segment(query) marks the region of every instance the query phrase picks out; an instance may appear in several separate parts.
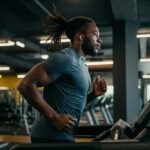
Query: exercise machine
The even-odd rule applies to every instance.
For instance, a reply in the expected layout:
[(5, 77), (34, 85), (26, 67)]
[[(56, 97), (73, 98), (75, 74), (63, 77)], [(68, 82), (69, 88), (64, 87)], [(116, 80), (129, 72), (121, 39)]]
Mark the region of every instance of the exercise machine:
[(130, 138), (132, 139), (136, 137), (147, 125), (150, 121), (150, 101), (147, 102), (147, 103), (140, 113), (138, 118), (137, 119), (134, 124), (131, 125), (125, 121), (121, 119), (120, 119), (109, 129), (103, 132), (96, 137), (93, 141), (100, 141), (104, 139), (104, 138), (108, 138), (109, 137), (114, 140), (124, 139), (126, 138)]

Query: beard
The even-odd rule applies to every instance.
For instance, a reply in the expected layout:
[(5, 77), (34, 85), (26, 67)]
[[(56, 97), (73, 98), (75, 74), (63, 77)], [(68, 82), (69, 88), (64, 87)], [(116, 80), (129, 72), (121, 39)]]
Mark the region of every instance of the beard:
[(98, 55), (98, 50), (94, 49), (91, 45), (83, 43), (82, 46), (83, 51), (85, 55), (96, 56)]

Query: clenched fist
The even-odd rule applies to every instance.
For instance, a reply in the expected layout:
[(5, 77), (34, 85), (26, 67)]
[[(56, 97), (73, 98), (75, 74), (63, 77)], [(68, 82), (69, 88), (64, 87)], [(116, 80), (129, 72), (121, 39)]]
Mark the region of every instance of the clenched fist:
[(94, 92), (96, 96), (100, 96), (104, 94), (107, 90), (107, 88), (106, 81), (104, 79), (100, 78), (100, 74), (99, 76), (98, 74), (93, 84), (93, 92)]

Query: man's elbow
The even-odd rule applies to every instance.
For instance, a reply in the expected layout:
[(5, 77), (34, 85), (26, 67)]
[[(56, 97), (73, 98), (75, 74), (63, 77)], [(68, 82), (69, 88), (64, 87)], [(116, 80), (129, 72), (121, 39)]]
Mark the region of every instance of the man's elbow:
[(17, 86), (17, 90), (22, 94), (26, 88), (27, 86), (28, 85), (24, 82), (22, 82)]
[(17, 85), (17, 89), (20, 93), (22, 87), (21, 83), (19, 83), (18, 87)]

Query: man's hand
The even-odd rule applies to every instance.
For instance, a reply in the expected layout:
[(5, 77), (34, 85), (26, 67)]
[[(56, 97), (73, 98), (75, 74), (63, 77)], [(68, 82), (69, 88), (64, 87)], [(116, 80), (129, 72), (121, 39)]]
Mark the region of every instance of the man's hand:
[(64, 115), (58, 115), (53, 117), (51, 121), (52, 121), (52, 124), (56, 129), (61, 130), (68, 130), (72, 129), (75, 125), (77, 121), (77, 119), (67, 114), (62, 114)]
[(96, 96), (100, 96), (104, 94), (107, 90), (107, 86), (105, 80), (101, 78), (100, 79), (100, 75), (98, 75), (95, 80), (93, 86), (93, 92), (94, 92)]

